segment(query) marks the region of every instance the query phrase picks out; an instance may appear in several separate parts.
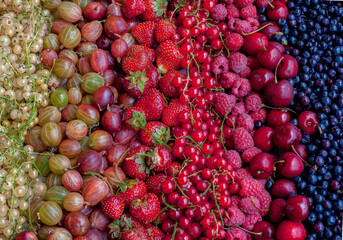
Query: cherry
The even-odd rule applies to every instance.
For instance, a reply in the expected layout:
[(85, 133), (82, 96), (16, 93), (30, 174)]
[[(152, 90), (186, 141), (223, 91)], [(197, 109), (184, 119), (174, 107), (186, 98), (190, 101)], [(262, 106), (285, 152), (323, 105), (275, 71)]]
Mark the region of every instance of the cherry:
[(304, 165), (301, 159), (295, 154), (291, 152), (287, 152), (280, 156), (280, 159), (277, 163), (277, 168), (280, 174), (285, 177), (290, 178), (294, 178), (298, 176), (302, 173), (304, 169)]
[(274, 82), (275, 77), (273, 73), (269, 69), (263, 68), (257, 68), (251, 73), (250, 80), (251, 85), (253, 89), (257, 91), (261, 91), (264, 87), (270, 83)]
[(267, 152), (271, 151), (273, 147), (273, 143), (272, 139), (273, 129), (269, 127), (265, 126), (264, 126), (256, 130), (256, 131), (253, 138), (256, 147), (261, 149), (262, 151)]
[(291, 193), (296, 193), (296, 189), (295, 184), (291, 181), (287, 179), (277, 179), (273, 185), (272, 190), (271, 192), (273, 197), (282, 198), (288, 197)]
[(282, 2), (278, 1), (274, 1), (271, 3), (269, 3), (269, 5), (267, 9), (267, 15), (271, 20), (276, 21), (280, 18), (287, 19), (287, 17), (289, 13), (287, 6)]
[(277, 70), (277, 74), (278, 78), (282, 78), (287, 79), (295, 77), (298, 73), (298, 64), (297, 60), (293, 57), (285, 54), (285, 55), (282, 56), (283, 58), (280, 63)]
[(283, 220), (285, 221), (281, 222), (276, 231), (276, 239), (279, 240), (305, 240), (306, 236), (306, 232), (305, 228), (302, 223), (289, 220)]
[(307, 146), (301, 143), (296, 143), (298, 144), (293, 145), (292, 150), (292, 152), (296, 153), (298, 155), (303, 159), (301, 160), (306, 160), (308, 157), (308, 155), (306, 150)]
[(272, 155), (269, 154), (264, 152), (262, 152), (258, 154), (251, 160), (249, 168), (253, 176), (257, 178), (264, 179), (268, 178), (273, 172), (273, 163), (274, 163)]
[(269, 46), (273, 46), (279, 49), (279, 51), (283, 54), (285, 50), (285, 48), (281, 43), (274, 41), (270, 41), (269, 44)]
[(302, 137), (300, 130), (294, 125), (290, 123), (287, 122), (280, 125), (275, 128), (273, 134), (273, 141), (275, 146), (279, 149), (284, 151), (288, 151), (291, 147), (291, 146), (296, 144), (300, 142)]
[(290, 220), (297, 221), (302, 221), (306, 219), (308, 215), (309, 211), (309, 207), (310, 203), (307, 197), (300, 195), (296, 195), (287, 199), (285, 206), (285, 211), (286, 215)]
[(274, 239), (275, 237), (275, 227), (270, 223), (266, 221), (261, 221), (256, 223), (252, 231), (256, 233), (262, 233), (262, 235), (258, 235), (252, 234), (253, 239), (258, 240)]
[(274, 109), (270, 111), (267, 116), (267, 122), (270, 127), (274, 128), (279, 125), (289, 121), (291, 118), (289, 112), (286, 110), (280, 110)]
[(274, 47), (275, 46), (270, 46), (267, 48), (265, 48), (261, 50), (257, 51), (257, 58), (259, 62), (262, 66), (267, 68), (271, 70), (274, 70), (277, 66), (279, 62), (282, 57), (282, 55), (278, 48)]
[(260, 33), (254, 33), (252, 34), (246, 35), (244, 39), (244, 43), (243, 46), (245, 51), (249, 54), (255, 56), (259, 50), (263, 50), (264, 48), (268, 48), (268, 40), (266, 36)]
[[(277, 23), (273, 21), (267, 21), (269, 22), (265, 22), (260, 25), (261, 29), (263, 26), (264, 28), (259, 31), (261, 33), (267, 36), (268, 40), (272, 40), (274, 35), (277, 33), (279, 33), (281, 29)], [(264, 27), (265, 25), (269, 25), (265, 27)]]
[(279, 198), (277, 198), (273, 200), (270, 206), (269, 216), (269, 220), (273, 223), (277, 223), (282, 221), (284, 219), (285, 215), (285, 208), (286, 200)]
[(311, 111), (305, 111), (301, 113), (300, 114), (298, 117), (298, 121), (300, 129), (307, 133), (312, 135), (313, 134), (316, 132), (317, 127), (319, 123), (319, 118), (318, 120), (317, 114)]

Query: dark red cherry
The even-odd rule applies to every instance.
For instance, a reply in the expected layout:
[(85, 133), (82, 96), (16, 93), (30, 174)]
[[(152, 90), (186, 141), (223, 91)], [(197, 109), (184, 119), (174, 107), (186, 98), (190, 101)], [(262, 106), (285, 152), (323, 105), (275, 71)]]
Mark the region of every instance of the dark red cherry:
[(275, 237), (275, 227), (270, 223), (266, 221), (261, 221), (256, 223), (253, 229), (253, 232), (258, 233), (262, 233), (262, 235), (258, 235), (252, 234), (254, 240), (259, 240), (274, 239)]
[(266, 36), (260, 33), (254, 33), (246, 36), (245, 35), (243, 47), (245, 51), (249, 54), (255, 56), (259, 50), (263, 50), (264, 48), (268, 48), (268, 40)]
[(261, 65), (271, 70), (274, 70), (277, 66), (279, 62), (282, 57), (282, 55), (278, 48), (277, 48), (273, 46), (269, 46), (269, 47), (258, 51), (257, 54), (257, 58)]
[(288, 197), (291, 193), (296, 193), (296, 188), (294, 182), (290, 181), (292, 180), (284, 179), (277, 179), (273, 185), (272, 190), (271, 192), (273, 197), (280, 198), (284, 198)]
[(275, 146), (279, 149), (285, 151), (287, 151), (292, 148), (290, 147), (300, 142), (302, 137), (300, 130), (294, 125), (290, 123), (287, 122), (280, 125), (275, 128), (273, 134), (273, 141)]
[(296, 143), (298, 144), (293, 145), (292, 150), (292, 152), (296, 153), (298, 155), (304, 160), (306, 160), (308, 158), (308, 154), (306, 148), (307, 148), (306, 145), (305, 145), (301, 143)]
[(265, 126), (264, 126), (256, 130), (256, 131), (253, 138), (256, 147), (259, 148), (264, 152), (268, 152), (272, 150), (273, 146), (272, 136), (273, 134), (273, 129), (269, 127)]
[(283, 54), (285, 50), (285, 47), (279, 42), (273, 41), (269, 41), (269, 46), (273, 46), (279, 49), (279, 51)]
[(276, 239), (279, 240), (305, 240), (306, 238), (306, 232), (305, 228), (302, 223), (289, 220), (284, 220), (284, 221), (280, 223), (281, 224), (277, 227), (276, 234)]
[(291, 118), (289, 112), (286, 110), (280, 110), (274, 109), (270, 111), (267, 116), (267, 122), (270, 127), (274, 128), (277, 126), (289, 121)]
[(269, 69), (263, 68), (258, 68), (253, 71), (250, 76), (250, 82), (253, 89), (257, 91), (261, 91), (264, 87), (270, 83), (274, 82), (275, 78), (274, 74)]
[(274, 2), (270, 3), (267, 9), (267, 15), (271, 20), (276, 21), (280, 18), (287, 19), (287, 17), (289, 13), (287, 6), (282, 2), (280, 1), (272, 1)]
[(254, 177), (262, 179), (265, 179), (271, 176), (273, 172), (273, 163), (274, 163), (272, 155), (269, 154), (264, 152), (262, 152), (258, 154), (251, 160), (250, 165), (249, 167), (250, 171)]
[(286, 200), (279, 198), (277, 198), (273, 200), (271, 204), (270, 209), (268, 216), (269, 216), (269, 220), (273, 223), (278, 223), (282, 221), (284, 219), (285, 215), (285, 206)]
[(319, 124), (319, 120), (316, 113), (315, 113), (311, 111), (304, 111), (303, 113), (302, 111), (298, 117), (298, 121), (300, 129), (307, 133), (312, 135), (313, 134), (316, 132), (318, 124)]
[[(267, 36), (268, 40), (272, 40), (274, 35), (279, 32), (281, 31), (281, 29), (277, 23), (273, 21), (267, 21), (269, 22), (265, 22), (260, 25), (261, 29), (263, 26), (264, 28), (261, 30), (259, 32)], [(269, 26), (265, 27), (264, 26), (268, 25)]]
[(294, 178), (298, 176), (302, 173), (304, 169), (304, 165), (301, 159), (295, 154), (291, 152), (287, 152), (283, 154), (282, 154), (279, 159), (277, 163), (277, 169), (280, 174), (285, 177), (290, 178)]
[(297, 221), (302, 221), (306, 219), (308, 215), (310, 203), (307, 197), (300, 195), (296, 195), (287, 199), (285, 206), (285, 211), (286, 215), (290, 220)]
[(278, 78), (282, 78), (287, 79), (295, 77), (298, 73), (298, 64), (297, 60), (293, 57), (285, 54), (285, 55), (282, 56), (282, 59), (279, 65), (277, 70), (277, 74)]

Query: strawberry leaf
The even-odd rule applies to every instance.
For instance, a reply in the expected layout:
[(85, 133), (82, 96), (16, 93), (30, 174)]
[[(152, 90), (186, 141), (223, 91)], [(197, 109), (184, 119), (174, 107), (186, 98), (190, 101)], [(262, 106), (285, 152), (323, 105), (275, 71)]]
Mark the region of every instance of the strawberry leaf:
[(143, 154), (137, 153), (139, 154), (134, 155), (137, 156), (135, 160), (135, 163), (139, 165), (139, 167), (138, 171), (141, 172), (145, 171), (148, 175), (150, 173), (150, 169), (147, 166), (145, 160), (145, 155)]
[(146, 72), (144, 69), (141, 73), (141, 71), (131, 72), (130, 70), (129, 74), (131, 74), (125, 78), (130, 81), (130, 85), (129, 89), (132, 89), (136, 87), (143, 93), (144, 89), (147, 84), (147, 78), (145, 77), (146, 73)]
[(156, 7), (153, 7), (153, 12), (157, 13), (156, 14), (156, 17), (159, 17), (166, 13), (167, 5), (168, 7), (168, 2), (165, 0), (157, 0), (151, 3)]
[(156, 144), (158, 144), (162, 142), (167, 142), (169, 140), (170, 136), (170, 131), (169, 127), (167, 131), (163, 125), (162, 127), (155, 130), (156, 131), (152, 133), (153, 137), (152, 143), (153, 141)]
[(136, 131), (141, 128), (144, 128), (146, 124), (145, 115), (144, 111), (143, 113), (137, 111), (133, 111), (132, 113), (133, 117), (129, 120), (126, 122), (129, 124), (133, 127)]

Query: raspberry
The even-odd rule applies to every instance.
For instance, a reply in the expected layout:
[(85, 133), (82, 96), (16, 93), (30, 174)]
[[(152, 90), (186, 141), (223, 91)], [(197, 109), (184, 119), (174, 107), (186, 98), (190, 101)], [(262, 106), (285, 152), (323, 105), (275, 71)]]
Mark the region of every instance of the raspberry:
[(221, 21), (225, 20), (226, 17), (228, 12), (224, 5), (222, 4), (217, 4), (210, 13), (211, 18), (216, 21)]
[(234, 82), (238, 79), (238, 75), (236, 73), (228, 72), (223, 72), (221, 76), (221, 80), (220, 82), (223, 88), (230, 89), (233, 85)]
[(245, 114), (241, 114), (237, 119), (236, 123), (236, 127), (242, 127), (248, 131), (251, 131), (254, 127), (254, 123), (251, 117), (249, 116), (251, 115)]
[(249, 78), (251, 74), (251, 69), (250, 68), (246, 66), (239, 74), (242, 78)]
[(250, 56), (248, 56), (247, 59), (247, 66), (252, 70), (256, 69), (256, 68), (260, 67), (260, 65), (256, 57)]
[(227, 10), (227, 16), (228, 20), (231, 20), (233, 18), (238, 18), (240, 14), (239, 15), (239, 10), (234, 4), (230, 4), (226, 6)]
[(225, 240), (247, 240), (247, 234), (244, 230), (237, 228), (230, 228), (232, 229), (228, 229), (226, 232)]
[(234, 131), (233, 136), (234, 145), (237, 151), (242, 152), (246, 149), (254, 146), (254, 142), (252, 137), (245, 128), (238, 128)]
[(247, 214), (254, 214), (258, 213), (258, 212), (260, 208), (260, 202), (258, 198), (256, 197), (247, 197), (240, 200), (239, 207), (241, 211)]
[(237, 103), (236, 103), (232, 110), (231, 114), (235, 116), (238, 116), (244, 113), (248, 113), (247, 112), (246, 110), (243, 102), (239, 102)]
[(241, 158), (239, 154), (236, 150), (229, 150), (229, 151), (225, 153), (224, 157), (227, 161), (230, 165), (231, 164), (235, 171), (236, 170), (238, 169), (241, 168), (242, 162)]
[(262, 100), (258, 95), (254, 94), (249, 96), (248, 96), (245, 101), (245, 108), (249, 111), (257, 111), (259, 107), (262, 103)]
[(235, 4), (238, 8), (242, 8), (247, 6), (253, 4), (255, 0), (235, 0), (235, 2), (234, 0)]
[(257, 179), (261, 184), (263, 187), (264, 187), (267, 182), (267, 179)]
[(242, 226), (244, 228), (250, 231), (252, 231), (254, 226), (257, 222), (262, 221), (262, 217), (258, 214), (253, 214), (249, 215), (246, 215), (246, 220)]
[(245, 19), (250, 18), (248, 17), (255, 18), (257, 17), (257, 10), (255, 6), (254, 5), (250, 5), (240, 9), (240, 18)]
[(212, 72), (217, 74), (221, 74), (223, 72), (228, 72), (229, 68), (228, 64), (229, 62), (229, 61), (226, 57), (222, 56), (219, 56), (215, 58), (212, 64)]
[(229, 95), (225, 93), (217, 93), (216, 97), (215, 108), (216, 112), (221, 115), (225, 117), (226, 113), (232, 109), (236, 101), (236, 97), (232, 95)]
[(260, 204), (260, 208), (259, 213), (262, 217), (267, 215), (269, 211), (272, 200), (271, 196), (268, 191), (267, 192), (264, 188), (261, 193), (262, 194), (257, 195), (258, 200), (259, 198)]
[(241, 20), (238, 18), (233, 18), (229, 19), (228, 25), (228, 29), (232, 32), (235, 31), (236, 27), (236, 26)]
[(243, 97), (247, 95), (251, 90), (251, 85), (249, 80), (244, 78), (238, 78), (236, 82), (234, 84), (232, 88), (232, 93), (237, 97)]
[(261, 108), (260, 107), (257, 111), (251, 112), (249, 114), (252, 118), (255, 121), (259, 120), (260, 121), (263, 123), (265, 122), (267, 115), (267, 113), (265, 109)]
[(250, 23), (251, 22), (249, 22), (245, 20), (242, 20), (236, 24), (235, 28), (235, 32), (240, 33), (240, 34), (243, 33), (248, 33), (252, 31), (252, 27)]
[(243, 168), (236, 170), (235, 175), (234, 177), (236, 181), (240, 182), (244, 179), (251, 178), (253, 177), (248, 168)]
[(232, 196), (231, 197), (231, 202), (232, 200), (231, 208), (235, 207), (233, 208), (238, 208), (240, 200), (241, 200), (241, 197), (238, 195), (234, 195)]
[(236, 207), (231, 207), (227, 209), (228, 222), (228, 226), (238, 225), (238, 226), (242, 225), (245, 221), (245, 215), (241, 210)]
[(247, 178), (245, 179), (244, 179), (240, 182), (241, 186), (241, 191), (240, 189), (239, 195), (244, 197), (253, 196), (257, 196), (260, 194), (261, 194), (262, 189), (262, 185), (261, 184), (258, 180), (251, 178)]
[(252, 31), (254, 31), (258, 29), (260, 25), (259, 21), (255, 18), (249, 17), (245, 20), (248, 22), (249, 22), (252, 29)]
[(259, 148), (255, 147), (252, 147), (247, 149), (243, 152), (242, 157), (244, 162), (249, 163), (258, 153), (262, 152)]
[(226, 46), (230, 51), (231, 52), (236, 52), (240, 50), (240, 49), (243, 45), (244, 39), (240, 34), (236, 33), (232, 33), (228, 35), (227, 36), (224, 41), (224, 42)]
[(229, 65), (232, 70), (237, 73), (241, 72), (246, 67), (247, 63), (247, 58), (244, 54), (237, 52), (232, 54), (231, 54), (229, 58)]

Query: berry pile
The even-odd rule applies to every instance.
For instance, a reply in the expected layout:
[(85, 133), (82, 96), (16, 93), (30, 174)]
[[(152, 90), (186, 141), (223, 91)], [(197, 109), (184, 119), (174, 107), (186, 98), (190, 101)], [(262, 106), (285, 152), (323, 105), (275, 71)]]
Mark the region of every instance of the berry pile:
[[(341, 197), (343, 181), (342, 169), (343, 147), (343, 94), (343, 39), (341, 35), (343, 28), (342, 22), (343, 14), (342, 4), (338, 2), (302, 1), (290, 1), (288, 5), (290, 12), (287, 21), (283, 19), (277, 20), (285, 37), (292, 48), (287, 51), (298, 60), (301, 74), (290, 80), (295, 89), (295, 98), (291, 105), (298, 112), (309, 110), (318, 113), (318, 120), (310, 111), (305, 111), (304, 117), (310, 121), (320, 122), (319, 126), (321, 131), (313, 137), (303, 132), (302, 143), (306, 144), (309, 155), (308, 162), (318, 167), (318, 171), (308, 168), (303, 175), (295, 179), (298, 192), (308, 197), (311, 204), (310, 212), (306, 223), (307, 229), (311, 232), (307, 239), (342, 239), (342, 222), (343, 202)], [(300, 121), (293, 120), (293, 124), (300, 125)], [(260, 12), (265, 13), (266, 9), (261, 7)], [(278, 40), (282, 40), (280, 36), (273, 36)]]

